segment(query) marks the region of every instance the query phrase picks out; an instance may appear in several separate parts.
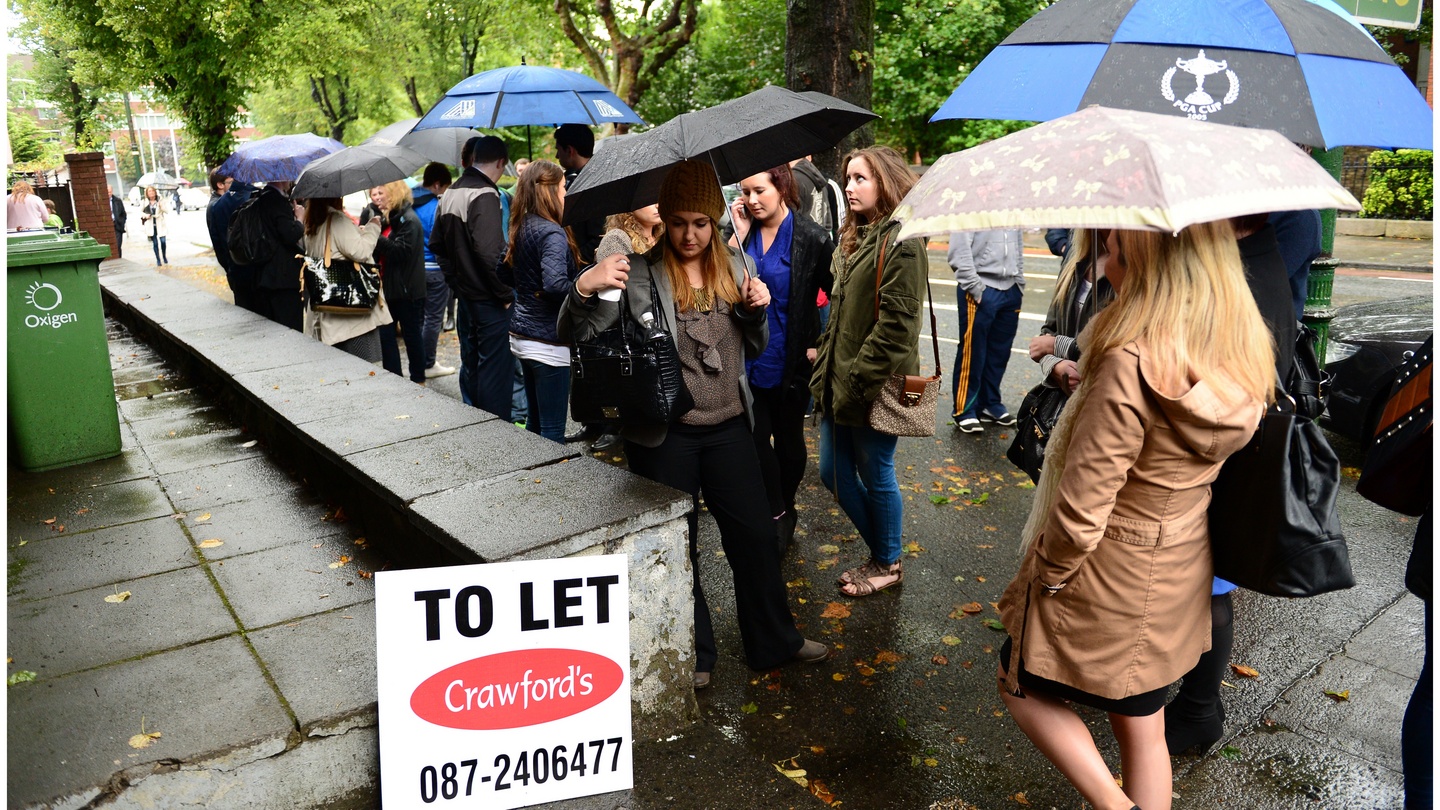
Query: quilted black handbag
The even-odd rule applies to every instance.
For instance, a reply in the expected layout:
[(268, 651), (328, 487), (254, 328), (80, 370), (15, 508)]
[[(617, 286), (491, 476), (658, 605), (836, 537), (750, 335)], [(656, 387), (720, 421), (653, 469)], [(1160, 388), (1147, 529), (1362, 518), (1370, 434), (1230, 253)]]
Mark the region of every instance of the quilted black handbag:
[[(1306, 597), (1351, 587), (1355, 584), (1338, 515), (1337, 497), (1340, 486), (1340, 461), (1313, 418), (1323, 406), (1322, 396), (1306, 397), (1310, 387), (1302, 387), (1300, 397), (1292, 398), (1284, 386), (1277, 386), (1277, 403), (1268, 409), (1250, 443), (1227, 459), (1213, 485), (1208, 517), (1215, 575), (1251, 590), (1273, 596)], [(1297, 363), (1290, 382), (1311, 375), (1297, 345)], [(1313, 333), (1303, 329), (1297, 340), (1305, 344), (1313, 339)], [(1323, 378), (1311, 380), (1316, 392), (1324, 392)]]
[(630, 316), (628, 292), (621, 292), (619, 322), (589, 341), (578, 342), (573, 346), (570, 376), (572, 418), (579, 423), (611, 423), (623, 426), (666, 426), (694, 407), (694, 401), (684, 383), (679, 355), (660, 306), (652, 276), (651, 281), (651, 299), (661, 320), (657, 321), (653, 312), (642, 314), (643, 327)]
[(1030, 475), (1032, 481), (1038, 483), (1042, 469), (1046, 445), (1067, 399), (1067, 395), (1057, 387), (1049, 386), (1042, 383), (1031, 389), (1024, 398), (1017, 413), (1015, 437), (1007, 452), (1007, 458), (1019, 468)]
[(304, 256), (303, 278), (309, 306), (312, 311), (345, 314), (362, 314), (368, 312), (380, 299), (380, 280), (377, 273), (371, 268), (348, 259), (331, 260), (330, 231), (327, 223), (323, 257)]

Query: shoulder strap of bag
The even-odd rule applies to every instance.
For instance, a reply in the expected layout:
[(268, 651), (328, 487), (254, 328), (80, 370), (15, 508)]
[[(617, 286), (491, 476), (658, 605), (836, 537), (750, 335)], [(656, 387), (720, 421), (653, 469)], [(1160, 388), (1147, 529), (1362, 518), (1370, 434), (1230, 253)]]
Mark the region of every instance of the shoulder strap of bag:
[(328, 215), (325, 224), (325, 237), (322, 255), (323, 266), (327, 269), (331, 266), (331, 230)]
[[(875, 276), (874, 319), (878, 323), (880, 312), (880, 290), (885, 264), (886, 251), (889, 241), (888, 236), (882, 235), (879, 247)], [(940, 375), (940, 354), (938, 344), (938, 335), (937, 322), (933, 307), (933, 298), (929, 276), (927, 271), (926, 278), (926, 286), (927, 300), (931, 329), (932, 345), (935, 364), (935, 376)]]

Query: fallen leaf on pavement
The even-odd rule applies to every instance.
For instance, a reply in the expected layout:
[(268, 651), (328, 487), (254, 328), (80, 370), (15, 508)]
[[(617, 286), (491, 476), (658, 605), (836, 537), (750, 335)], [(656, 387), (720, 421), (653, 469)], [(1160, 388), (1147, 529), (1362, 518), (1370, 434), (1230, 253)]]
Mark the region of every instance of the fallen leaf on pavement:
[(847, 605), (836, 602), (830, 602), (821, 614), (821, 618), (838, 619), (847, 618), (851, 616), (851, 610)]
[(741, 706), (740, 709), (744, 714), (755, 714), (758, 710), (758, 704), (751, 702)]
[(1230, 668), (1237, 675), (1248, 678), (1257, 678), (1259, 674), (1258, 670), (1248, 666), (1231, 664)]
[(51, 517), (53, 518), (47, 519), (41, 522), (46, 525), (51, 525), (55, 523), (57, 519), (56, 517)]
[(961, 606), (962, 612), (969, 615), (973, 615), (982, 612), (983, 608), (978, 602), (972, 602)]
[(839, 682), (844, 680), (846, 676), (842, 673), (834, 673), (832, 676), (832, 680)]
[(212, 538), (201, 541), (197, 544), (199, 548), (206, 549), (215, 548), (223, 545), (223, 541), (217, 538)]
[(81, 515), (88, 513), (90, 510), (87, 508), (81, 508), (75, 512), (76, 516)]
[(878, 664), (887, 663), (899, 663), (904, 657), (893, 651), (887, 650), (883, 650), (874, 657), (874, 663)]
[(1345, 702), (1349, 700), (1350, 694), (1350, 690), (1337, 691), (1327, 690), (1323, 693), (1337, 702)]
[(251, 440), (240, 445), (241, 449), (247, 449), (256, 446), (258, 442), (257, 440)]
[(817, 553), (824, 554), (837, 554), (840, 550), (837, 545), (829, 544), (818, 546)]
[(204, 522), (210, 520), (212, 516), (211, 513), (207, 512), (196, 518), (196, 522)]
[(948, 646), (955, 646), (961, 644), (961, 639), (952, 635), (947, 635), (942, 637), (941, 641)]
[(357, 572), (359, 576), (363, 579), (370, 579), (373, 577), (373, 573), (366, 571), (360, 568)]
[[(780, 773), (803, 787), (808, 787), (807, 771), (797, 767), (794, 758), (780, 762), (773, 765)], [(783, 766), (789, 765), (789, 768)]]
[(28, 682), (33, 682), (37, 676), (35, 672), (27, 670), (21, 670), (10, 674), (7, 678), (7, 686), (14, 686), (21, 683)]
[(833, 805), (838, 804), (833, 794), (828, 788), (822, 780), (811, 780), (808, 786), (809, 791), (818, 799), (828, 805)]
[(1018, 792), (1012, 797), (1015, 802), (1023, 806), (1029, 806), (1030, 803), (1024, 792)]
[(995, 631), (1004, 632), (1006, 628), (1000, 620), (991, 618), (986, 618), (983, 623), (989, 628)]
[(945, 655), (937, 654), (931, 658), (932, 664), (939, 666), (945, 666), (949, 664), (948, 659)]
[(127, 590), (123, 592), (117, 593), (104, 597), (104, 601), (111, 603), (120, 603), (125, 601), (132, 596), (131, 592)]
[(129, 746), (136, 749), (142, 749), (146, 748), (162, 736), (162, 732), (151, 732), (133, 735), (128, 741)]
[(926, 766), (931, 767), (935, 767), (939, 764), (937, 759), (933, 758), (925, 758), (923, 761)]

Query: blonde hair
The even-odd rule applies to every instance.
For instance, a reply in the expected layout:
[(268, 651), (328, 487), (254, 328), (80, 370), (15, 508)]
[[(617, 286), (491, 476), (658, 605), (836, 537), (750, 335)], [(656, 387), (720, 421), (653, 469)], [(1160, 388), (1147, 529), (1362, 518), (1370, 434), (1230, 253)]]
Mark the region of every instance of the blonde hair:
[(916, 178), (899, 152), (889, 146), (872, 146), (854, 150), (847, 155), (842, 163), (842, 169), (846, 170), (853, 160), (863, 158), (874, 174), (874, 181), (878, 192), (875, 212), (872, 220), (854, 212), (846, 220), (840, 236), (840, 242), (843, 253), (847, 257), (855, 251), (859, 241), (858, 227), (886, 220), (915, 183)]
[(656, 244), (664, 233), (664, 225), (662, 221), (647, 232), (645, 228), (631, 211), (612, 215), (606, 219), (604, 228), (607, 232), (616, 229), (624, 231), (630, 239), (633, 251), (637, 253), (645, 253)]
[(18, 180), (12, 186), (11, 192), (17, 202), (23, 201), (26, 196), (33, 194), (33, 188), (29, 183), (23, 180)]
[(1184, 390), (1192, 380), (1206, 380), (1220, 397), (1234, 403), (1244, 396), (1267, 402), (1272, 401), (1275, 384), (1274, 343), (1245, 280), (1243, 266), (1231, 223), (1222, 221), (1192, 225), (1174, 236), (1151, 231), (1117, 230), (1118, 255), (1109, 259), (1123, 264), (1125, 274), (1115, 299), (1089, 324), (1089, 339), (1083, 347), (1085, 359), (1094, 360), (1137, 339), (1144, 339), (1155, 368), (1164, 375), (1159, 384), (1171, 390)]
[[(532, 214), (558, 224), (562, 221), (563, 204), (559, 195), (559, 188), (564, 179), (564, 170), (553, 162), (542, 159), (531, 162), (515, 183), (515, 194), (511, 206), (508, 237), (508, 250), (512, 262), (516, 258), (520, 230), (526, 218)], [(579, 251), (570, 228), (566, 227), (565, 232), (568, 247), (572, 256), (578, 257)]]
[[(717, 224), (711, 219), (711, 238), (701, 257), (704, 287), (733, 306), (740, 301), (740, 294), (731, 269), (731, 250), (720, 237)], [(667, 222), (666, 231), (660, 249), (673, 293), (677, 312), (696, 309), (699, 300), (678, 257), (674, 255)]]
[(409, 186), (402, 180), (396, 180), (378, 187), (385, 190), (387, 196), (388, 208), (387, 214), (400, 209), (406, 205), (413, 205), (413, 193)]

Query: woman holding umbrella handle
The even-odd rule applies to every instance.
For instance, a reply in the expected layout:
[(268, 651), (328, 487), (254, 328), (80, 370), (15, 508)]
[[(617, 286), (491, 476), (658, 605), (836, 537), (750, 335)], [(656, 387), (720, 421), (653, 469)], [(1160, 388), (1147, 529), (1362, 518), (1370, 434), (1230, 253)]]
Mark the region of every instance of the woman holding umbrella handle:
[(624, 427), (622, 434), (631, 471), (687, 493), (697, 502), (689, 517), (689, 537), (693, 576), (696, 656), (694, 686), (706, 688), (718, 657), (710, 617), (699, 578), (698, 499), (702, 493), (719, 527), (723, 549), (733, 574), (739, 627), (747, 664), (760, 671), (793, 661), (819, 663), (830, 656), (827, 645), (802, 639), (789, 609), (776, 546), (776, 529), (770, 515), (752, 435), (751, 399), (743, 360), (759, 355), (766, 343), (769, 291), (761, 280), (746, 276), (737, 257), (715, 233), (725, 204), (710, 164), (690, 160), (675, 165), (664, 178), (658, 201), (666, 232), (659, 245), (644, 255), (610, 256), (580, 274), (562, 305), (556, 331), (561, 341), (590, 340), (622, 318), (620, 303), (601, 300), (595, 293), (604, 288), (627, 288), (628, 310), (638, 329), (652, 330), (657, 322), (670, 329), (679, 355), (683, 381), (695, 405), (669, 425)]
[[(1003, 699), (1018, 726), (1098, 810), (1168, 810), (1171, 805), (1171, 771), (1162, 710), (1169, 686), (1190, 669), (1209, 645), (1211, 566), (1206, 516), (1212, 482), (1225, 459), (1248, 442), (1274, 388), (1273, 344), (1246, 282), (1233, 230), (1225, 221), (1192, 225), (1175, 236), (1149, 231), (1111, 231), (1105, 273), (1117, 292), (1115, 300), (1093, 319), (1081, 336), (1080, 385), (1054, 429), (1021, 543), (1026, 555), (998, 605), (1008, 636), (997, 667)], [(1120, 749), (1123, 787), (1118, 786), (1084, 722), (1068, 704), (1078, 703), (1107, 712)]]
[(831, 316), (819, 346), (810, 388), (821, 417), (820, 476), (868, 545), (871, 559), (839, 576), (840, 590), (848, 596), (867, 596), (900, 583), (904, 579), (900, 562), (903, 503), (893, 469), (897, 438), (869, 426), (869, 409), (891, 374), (919, 374), (920, 317), (929, 265), (923, 240), (917, 238), (893, 243), (897, 225), (889, 217), (916, 180), (902, 157), (892, 147), (878, 146), (852, 151), (845, 161), (846, 197), (850, 213), (831, 263), (834, 285)]

